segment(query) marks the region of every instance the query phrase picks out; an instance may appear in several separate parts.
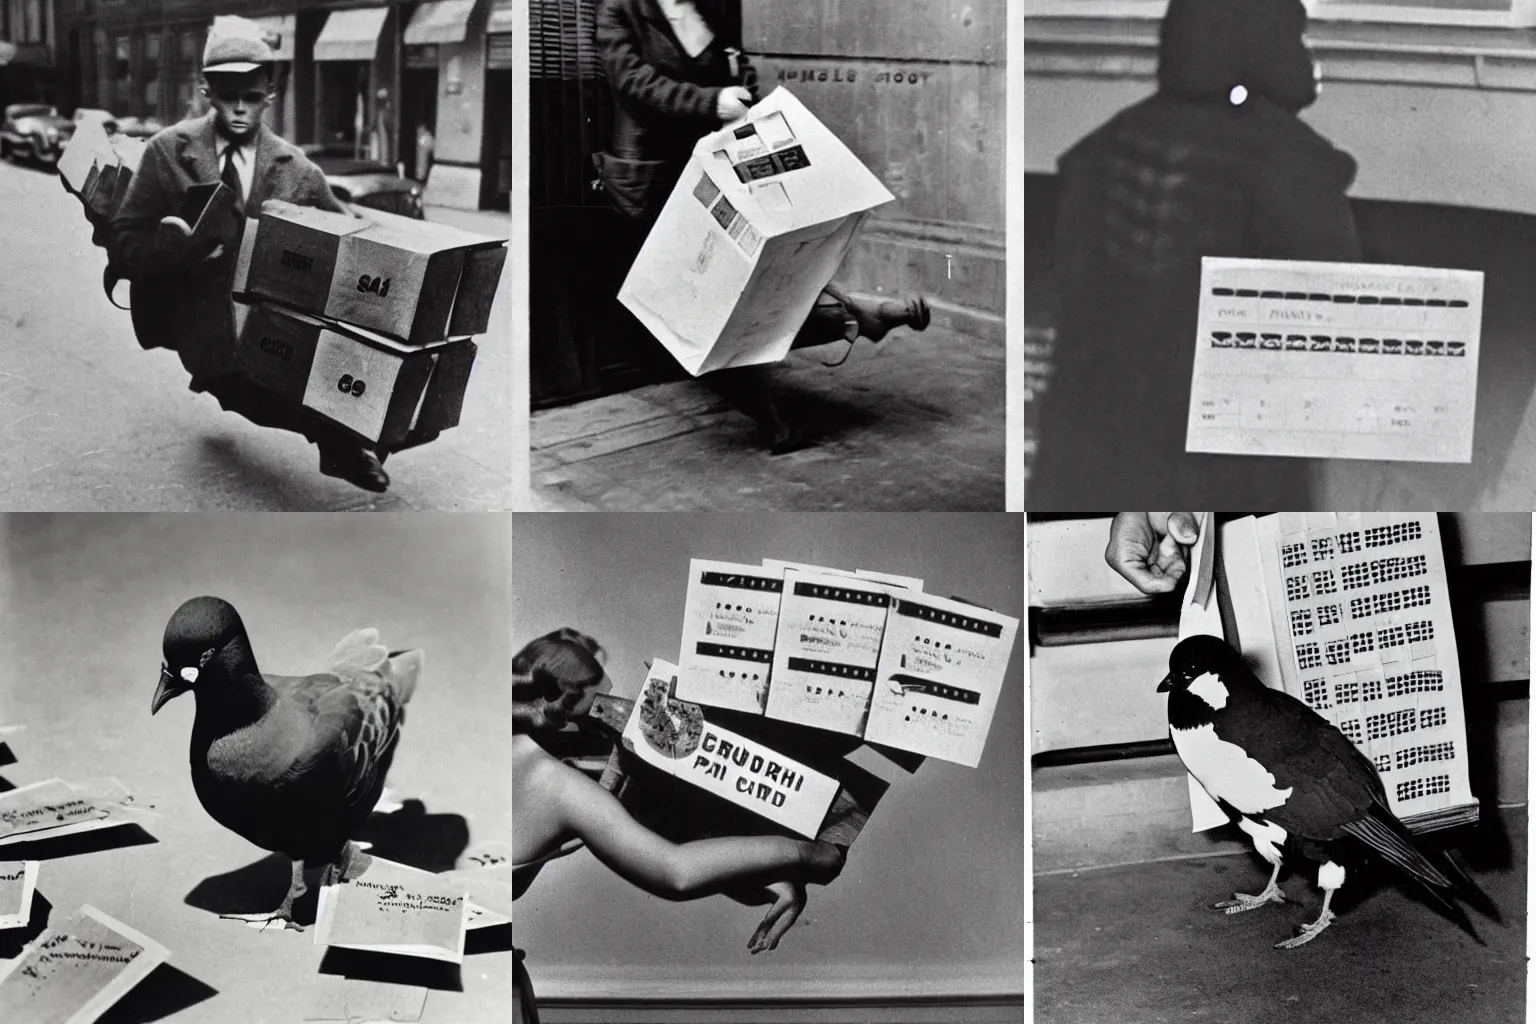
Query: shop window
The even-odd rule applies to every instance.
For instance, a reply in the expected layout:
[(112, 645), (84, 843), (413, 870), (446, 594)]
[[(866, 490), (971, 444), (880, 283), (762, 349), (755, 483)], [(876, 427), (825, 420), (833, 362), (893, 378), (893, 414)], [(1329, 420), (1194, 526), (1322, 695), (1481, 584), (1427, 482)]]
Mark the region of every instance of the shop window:
[(161, 35), (158, 31), (145, 35), (141, 73), (143, 84), (143, 103), (146, 114), (152, 116), (158, 113), (160, 104), (161, 42)]

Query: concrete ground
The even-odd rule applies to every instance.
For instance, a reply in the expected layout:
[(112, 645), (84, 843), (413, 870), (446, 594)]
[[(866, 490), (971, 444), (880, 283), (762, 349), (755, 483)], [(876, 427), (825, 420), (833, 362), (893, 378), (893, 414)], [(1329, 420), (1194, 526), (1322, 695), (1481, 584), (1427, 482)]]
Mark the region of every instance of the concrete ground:
[(532, 414), (530, 421), (531, 484), (536, 508), (553, 511), (602, 510), (922, 510), (1001, 511), (1005, 502), (1005, 348), (1000, 343), (946, 330), (936, 323), (925, 332), (895, 331), (877, 346), (861, 339), (844, 366), (829, 368), (848, 348), (842, 343), (793, 352), (774, 372), (788, 416), (807, 425), (813, 444), (797, 452), (773, 457), (757, 440), (753, 420), (725, 404), (713, 390), (695, 380), (674, 381)]
[[(478, 853), (511, 854), (507, 606), (510, 541), (507, 516), (419, 515), (363, 519), (315, 515), (194, 515), (0, 516), (0, 665), (0, 723), (26, 726), (8, 739), (15, 763), (0, 755), (0, 790), (58, 777), (74, 782), (114, 775), (160, 816), (138, 829), (103, 829), (86, 842), (65, 840), (0, 850), (0, 859), (41, 858), (38, 910), (63, 917), (87, 902), (170, 947), (170, 959), (101, 1020), (106, 1024), (289, 1024), (303, 1020), (322, 971), (386, 969), (390, 978), (428, 987), (423, 1024), (488, 1024), (511, 1019), (510, 927), (474, 937), (461, 969), (390, 956), (350, 962), (313, 944), (315, 930), (258, 932), (217, 915), (273, 909), (287, 890), (288, 864), (213, 822), (192, 790), (187, 758), (196, 697), (184, 694), (150, 716), (165, 621), (184, 598), (210, 593), (225, 597), (240, 610), (262, 670), (287, 675), (323, 670), (333, 645), (354, 628), (373, 625), (391, 646), (423, 649), (425, 662), (389, 779), (406, 803), (396, 814), (376, 815), (361, 834), (379, 855), (434, 871), (449, 871)], [(510, 870), (492, 871), (474, 898), (510, 914)], [(0, 932), (0, 957), (13, 957), (30, 933)], [(300, 922), (313, 920), (316, 885), (296, 907)]]
[(1155, 1024), (1193, 1020), (1250, 1024), (1350, 1021), (1355, 1024), (1499, 1024), (1524, 1021), (1528, 814), (1524, 807), (1503, 812), (1502, 851), (1480, 860), (1468, 849), (1475, 879), (1501, 910), (1502, 925), (1468, 911), (1487, 946), (1482, 946), (1388, 877), (1346, 884), (1333, 904), (1340, 916), (1318, 938), (1294, 951), (1270, 948), (1319, 913), (1321, 894), (1312, 882), (1294, 874), (1282, 875), (1281, 886), (1296, 903), (1227, 916), (1208, 905), (1237, 891), (1261, 891), (1269, 870), (1255, 855), (1152, 863), (1035, 878), (1035, 1020), (1041, 1024)]
[[(0, 507), (13, 509), (189, 511), (204, 510), (492, 510), (512, 507), (511, 442), (510, 260), (493, 311), (491, 332), (482, 337), (460, 424), (429, 445), (394, 455), (386, 463), (393, 482), (390, 492), (379, 496), (318, 473), (318, 451), (296, 434), (263, 429), (220, 409), (212, 397), (190, 394), (177, 356), (165, 350), (142, 351), (134, 338), (128, 313), (110, 306), (100, 287), (106, 254), (90, 244), (90, 231), (78, 205), (50, 172), (0, 162), (0, 201), (8, 244), (0, 249)], [(508, 215), (429, 209), (428, 219), (503, 237), (510, 233)]]

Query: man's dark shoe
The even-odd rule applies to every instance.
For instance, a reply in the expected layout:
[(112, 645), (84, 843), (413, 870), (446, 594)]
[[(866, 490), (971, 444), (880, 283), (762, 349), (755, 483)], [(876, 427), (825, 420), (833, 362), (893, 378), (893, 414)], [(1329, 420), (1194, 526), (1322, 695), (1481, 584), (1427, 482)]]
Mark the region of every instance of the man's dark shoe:
[(372, 452), (358, 445), (357, 447), (320, 447), (320, 471), (325, 475), (343, 479), (362, 489), (377, 493), (384, 493), (389, 485), (389, 477), (383, 468), (382, 461)]
[(872, 300), (850, 299), (846, 302), (847, 308), (857, 322), (860, 335), (878, 343), (891, 329), (905, 326), (921, 332), (930, 324), (931, 314), (924, 296), (910, 296), (903, 299), (890, 299)]

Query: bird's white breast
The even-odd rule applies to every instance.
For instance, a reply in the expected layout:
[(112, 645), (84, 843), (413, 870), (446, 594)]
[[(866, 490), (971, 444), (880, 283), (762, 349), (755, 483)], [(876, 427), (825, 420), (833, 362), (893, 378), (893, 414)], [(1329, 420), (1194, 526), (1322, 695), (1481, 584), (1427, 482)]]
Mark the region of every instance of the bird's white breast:
[(1188, 729), (1169, 729), (1175, 747), (1186, 767), (1212, 796), (1226, 801), (1240, 811), (1256, 814), (1283, 803), (1292, 792), (1292, 788), (1278, 789), (1273, 774), (1239, 747), (1218, 738), (1212, 725), (1207, 724)]

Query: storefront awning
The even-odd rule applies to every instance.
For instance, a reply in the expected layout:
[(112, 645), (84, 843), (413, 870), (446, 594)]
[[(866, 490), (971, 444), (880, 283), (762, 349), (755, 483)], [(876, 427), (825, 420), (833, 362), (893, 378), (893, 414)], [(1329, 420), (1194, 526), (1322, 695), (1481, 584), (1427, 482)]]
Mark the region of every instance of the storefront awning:
[(432, 0), (420, 4), (407, 25), (403, 41), (405, 45), (419, 45), (457, 43), (464, 40), (467, 30), (467, 22), (478, 0)]
[(494, 0), (494, 6), (490, 13), (486, 29), (487, 34), (511, 33), (513, 29), (513, 9), (512, 0)]
[(371, 61), (375, 56), (379, 37), (388, 14), (386, 7), (335, 11), (330, 13), (314, 45), (313, 60), (320, 61), (360, 60)]
[(295, 60), (294, 47), (295, 15), (277, 15), (251, 18), (265, 33), (269, 45), (273, 45), (276, 61), (291, 61)]
[(34, 43), (16, 44), (5, 41), (0, 41), (0, 67), (14, 64), (21, 65), (50, 66), (53, 62), (47, 45)]

